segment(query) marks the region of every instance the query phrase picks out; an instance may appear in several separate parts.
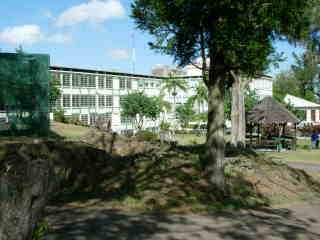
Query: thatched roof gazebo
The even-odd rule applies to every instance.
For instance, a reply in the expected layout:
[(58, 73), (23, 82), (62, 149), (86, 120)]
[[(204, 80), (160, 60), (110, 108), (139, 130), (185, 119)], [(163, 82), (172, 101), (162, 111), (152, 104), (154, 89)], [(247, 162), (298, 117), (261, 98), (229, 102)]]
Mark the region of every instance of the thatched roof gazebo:
[(277, 148), (281, 140), (282, 142), (286, 132), (286, 127), (288, 123), (294, 126), (295, 131), (293, 139), (291, 138), (293, 145), (296, 141), (296, 125), (301, 121), (284, 106), (271, 97), (266, 97), (260, 102), (249, 112), (247, 116), (247, 121), (249, 125), (250, 123), (251, 128), (250, 135), (250, 141), (252, 144), (252, 131), (254, 126), (258, 126), (258, 144), (263, 145), (260, 138), (261, 125), (268, 126), (272, 126), (273, 128), (278, 130), (276, 135), (270, 136), (268, 140), (263, 142), (268, 144), (265, 145), (272, 145), (272, 141), (277, 143)]
[(271, 97), (266, 97), (250, 111), (247, 118), (249, 123), (276, 124), (282, 124), (287, 123), (298, 124), (300, 121), (296, 116), (287, 109), (281, 104)]

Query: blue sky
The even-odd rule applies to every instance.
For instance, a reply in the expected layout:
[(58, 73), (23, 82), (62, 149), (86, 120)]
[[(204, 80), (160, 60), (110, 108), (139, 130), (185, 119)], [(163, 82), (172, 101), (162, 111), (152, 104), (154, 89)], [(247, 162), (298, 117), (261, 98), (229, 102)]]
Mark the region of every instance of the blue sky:
[[(26, 52), (39, 53), (48, 53), (51, 57), (51, 64), (54, 65), (123, 71), (132, 72), (131, 55), (132, 35), (134, 31), (136, 50), (136, 72), (148, 74), (153, 66), (157, 64), (172, 64), (172, 57), (159, 54), (149, 49), (148, 42), (152, 40), (151, 36), (136, 30), (133, 22), (130, 18), (130, 0), (32, 0), (25, 1), (16, 0), (2, 0), (0, 7), (1, 18), (0, 27), (0, 47), (2, 51), (14, 51), (20, 43)], [(277, 51), (284, 53), (288, 60), (280, 64), (280, 69), (271, 69), (270, 74), (274, 75), (278, 72), (289, 68), (293, 61), (292, 52), (302, 53), (303, 49), (299, 47), (294, 47), (284, 42), (276, 44)]]

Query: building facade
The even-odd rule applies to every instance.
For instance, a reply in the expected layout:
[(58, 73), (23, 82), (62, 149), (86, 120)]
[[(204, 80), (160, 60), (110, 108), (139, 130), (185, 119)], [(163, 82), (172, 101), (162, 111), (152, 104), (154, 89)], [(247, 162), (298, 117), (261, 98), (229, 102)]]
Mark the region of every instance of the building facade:
[[(57, 102), (54, 107), (63, 109), (66, 117), (76, 119), (87, 125), (94, 125), (99, 117), (106, 121), (110, 121), (112, 130), (118, 132), (132, 131), (134, 127), (131, 119), (121, 116), (120, 103), (124, 96), (131, 92), (138, 91), (142, 91), (149, 96), (159, 96), (163, 83), (167, 77), (165, 76), (143, 75), (96, 70), (51, 66), (50, 71), (52, 77), (59, 84), (61, 92), (61, 97)], [(197, 85), (203, 78), (199, 75), (193, 75), (189, 76), (179, 76), (179, 78), (184, 78), (187, 82), (189, 86), (187, 92), (178, 91), (175, 100), (177, 105), (186, 103), (190, 96), (195, 94), (194, 90)], [(164, 119), (162, 115), (158, 120), (154, 121), (146, 119), (144, 127), (150, 129), (157, 129), (160, 123), (160, 119)], [(165, 121), (175, 122), (175, 114), (169, 113), (165, 115)], [(167, 94), (164, 99), (171, 103), (175, 102), (172, 95)]]

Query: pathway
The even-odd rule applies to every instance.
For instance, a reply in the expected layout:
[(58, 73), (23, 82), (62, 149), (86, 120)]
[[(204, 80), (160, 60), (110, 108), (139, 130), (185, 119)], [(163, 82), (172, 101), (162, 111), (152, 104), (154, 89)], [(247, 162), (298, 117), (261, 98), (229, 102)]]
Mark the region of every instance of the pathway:
[(208, 215), (189, 215), (128, 213), (112, 210), (96, 205), (84, 208), (75, 208), (66, 206), (57, 208), (53, 207), (48, 207), (48, 218), (53, 230), (45, 239), (50, 240), (56, 239), (73, 240), (100, 240), (104, 239), (113, 240), (202, 240), (208, 239), (211, 240), (281, 240), (320, 240), (320, 202), (315, 202), (311, 203), (305, 203), (293, 204), (276, 208), (267, 208), (260, 211), (243, 210), (230, 213), (216, 213)]

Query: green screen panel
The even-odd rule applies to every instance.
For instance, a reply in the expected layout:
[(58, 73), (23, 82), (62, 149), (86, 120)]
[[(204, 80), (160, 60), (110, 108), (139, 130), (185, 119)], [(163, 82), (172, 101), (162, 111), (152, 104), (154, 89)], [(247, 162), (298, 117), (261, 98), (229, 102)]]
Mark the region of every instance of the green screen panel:
[(19, 53), (15, 54), (11, 53), (0, 53), (0, 135), (47, 135), (49, 131), (49, 116), (48, 111), (49, 105), (48, 101), (49, 89), (49, 55), (35, 54), (29, 54)]

